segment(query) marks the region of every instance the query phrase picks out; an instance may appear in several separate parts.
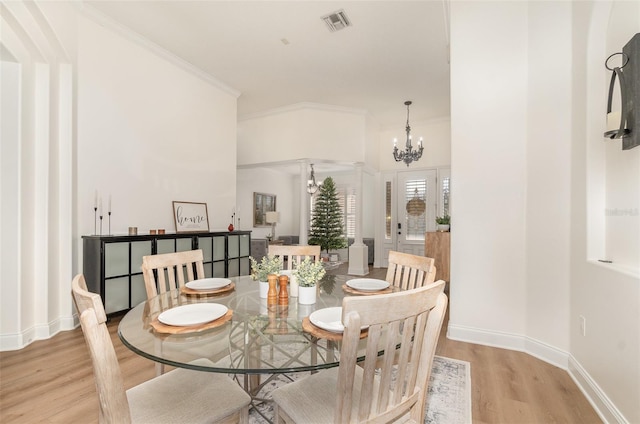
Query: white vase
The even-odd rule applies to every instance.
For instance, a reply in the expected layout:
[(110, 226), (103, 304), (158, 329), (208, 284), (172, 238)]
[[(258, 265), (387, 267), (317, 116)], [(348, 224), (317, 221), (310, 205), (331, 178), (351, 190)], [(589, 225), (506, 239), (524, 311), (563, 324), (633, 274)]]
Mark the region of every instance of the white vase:
[(317, 290), (317, 286), (308, 287), (298, 286), (298, 303), (305, 305), (315, 304), (316, 302)]
[(437, 227), (439, 232), (445, 232), (449, 231), (450, 227), (450, 225), (448, 224), (438, 224)]
[(267, 281), (259, 281), (259, 287), (260, 295), (259, 293), (260, 298), (264, 298), (265, 299), (268, 297), (269, 285)]

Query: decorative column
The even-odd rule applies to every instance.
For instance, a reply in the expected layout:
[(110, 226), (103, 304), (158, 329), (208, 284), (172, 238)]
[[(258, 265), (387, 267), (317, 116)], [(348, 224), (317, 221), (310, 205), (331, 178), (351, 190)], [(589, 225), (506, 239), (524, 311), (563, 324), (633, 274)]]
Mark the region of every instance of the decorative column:
[(300, 198), (300, 218), (299, 241), (300, 245), (308, 245), (309, 221), (309, 207), (310, 203), (309, 199), (309, 195), (306, 190), (307, 186), (307, 172), (309, 168), (309, 160), (300, 160), (300, 188), (299, 192)]
[(362, 234), (363, 202), (363, 164), (356, 164), (355, 193), (356, 202), (355, 207), (355, 237), (354, 242), (349, 248), (349, 264), (348, 273), (352, 275), (367, 275), (369, 271), (368, 264), (368, 247), (363, 242)]

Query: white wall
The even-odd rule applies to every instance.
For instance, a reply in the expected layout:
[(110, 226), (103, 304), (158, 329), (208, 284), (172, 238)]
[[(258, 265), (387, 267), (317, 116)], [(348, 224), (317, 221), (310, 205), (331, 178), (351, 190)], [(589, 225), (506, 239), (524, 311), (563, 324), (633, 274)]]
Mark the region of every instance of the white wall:
[[(448, 167), (451, 163), (451, 120), (447, 117), (424, 121), (410, 121), (412, 140), (416, 141), (423, 137), (424, 152), (422, 158), (417, 162), (411, 164), (411, 168), (423, 168)], [(398, 148), (403, 150), (406, 140), (405, 122), (398, 122), (397, 126), (390, 128), (384, 128), (380, 130), (379, 139), (379, 167), (380, 171), (387, 171), (391, 170), (402, 171), (406, 170), (407, 166), (402, 162), (396, 162), (393, 157), (393, 139), (398, 138)]]
[(71, 301), (67, 285), (61, 286), (60, 281), (70, 275), (72, 258), (70, 237), (60, 237), (71, 232), (71, 195), (72, 187), (70, 166), (72, 137), (72, 75), (68, 57), (55, 38), (45, 38), (41, 34), (52, 34), (48, 22), (40, 17), (35, 6), (19, 2), (3, 2), (2, 49), (3, 60), (16, 63), (3, 65), (3, 84), (12, 84), (3, 88), (2, 193), (3, 202), (1, 221), (3, 238), (1, 291), (6, 294), (0, 298), (3, 322), (0, 328), (0, 350), (17, 349), (35, 340), (49, 337), (62, 329), (72, 328)]
[[(2, 199), (16, 201), (7, 209), (2, 203), (3, 263), (16, 264), (2, 269), (2, 291), (13, 295), (1, 297), (2, 323), (0, 330), (0, 349), (19, 349), (34, 340), (50, 337), (61, 329), (72, 329), (74, 324), (70, 285), (73, 274), (82, 271), (81, 236), (94, 231), (93, 208), (95, 190), (102, 195), (105, 218), (109, 194), (113, 201), (112, 233), (125, 233), (128, 226), (139, 226), (141, 233), (155, 227), (173, 231), (172, 200), (208, 202), (211, 230), (225, 230), (229, 222), (229, 212), (236, 203), (236, 100), (238, 93), (167, 54), (105, 21), (95, 22), (71, 3), (46, 3), (42, 5), (43, 21), (37, 11), (38, 5), (27, 6), (21, 2), (3, 3), (3, 13), (20, 15), (21, 21), (8, 19), (17, 27), (2, 25), (4, 45), (20, 65), (19, 99), (7, 97), (6, 102), (19, 102), (20, 129), (18, 135), (3, 123)], [(4, 236), (8, 225), (18, 233), (6, 232), (13, 248), (7, 251)], [(4, 167), (4, 159), (13, 161), (11, 166)], [(109, 230), (105, 219), (102, 233)]]
[[(605, 204), (605, 247), (604, 257), (629, 270), (640, 270), (640, 146), (627, 151), (622, 151), (622, 141), (618, 139), (611, 141), (604, 142), (605, 190), (606, 195)], [(633, 35), (640, 32), (640, 2), (617, 2), (612, 5), (607, 31), (606, 46), (606, 56), (622, 51), (623, 46), (629, 42)], [(614, 110), (619, 109), (618, 104), (614, 104)]]
[[(571, 216), (570, 191), (570, 148), (571, 128), (568, 124), (571, 120), (571, 81), (574, 68), (566, 63), (571, 50), (571, 2), (530, 2), (528, 9), (527, 59), (528, 71), (526, 146), (526, 269), (526, 333), (528, 337), (559, 349), (557, 361), (566, 364), (565, 352), (569, 351), (569, 234), (568, 230)], [(535, 352), (535, 344), (529, 348)]]
[[(604, 159), (604, 111), (608, 78), (604, 63), (609, 29), (626, 41), (640, 26), (638, 5), (631, 2), (453, 2), (451, 27), (452, 103), (452, 173), (455, 229), (452, 233), (450, 334), (452, 338), (525, 351), (568, 370), (607, 422), (640, 422), (637, 401), (640, 397), (640, 304), (639, 270), (604, 265), (592, 260), (603, 253), (607, 221), (603, 215), (607, 198), (633, 202), (637, 197), (637, 183), (605, 184), (607, 168)], [(637, 151), (610, 158), (616, 174), (638, 175)], [(582, 336), (578, 316), (586, 317), (586, 335)], [(631, 244), (624, 244), (624, 254), (637, 254)], [(624, 227), (634, 237), (634, 222)]]
[(237, 174), (237, 207), (241, 223), (241, 230), (252, 230), (252, 238), (264, 238), (272, 232), (272, 227), (253, 227), (253, 193), (256, 192), (276, 195), (276, 209), (280, 214), (280, 222), (275, 226), (276, 236), (285, 235), (299, 235), (299, 200), (296, 189), (300, 178), (277, 170), (265, 168), (258, 169), (238, 169)]
[[(631, 240), (639, 218), (631, 216), (606, 216), (607, 202), (614, 201), (633, 202), (637, 197), (637, 179), (612, 185), (608, 182), (625, 174), (638, 175), (640, 148), (622, 152), (612, 152), (611, 148), (620, 148), (619, 142), (605, 141), (602, 134), (605, 130), (606, 98), (610, 73), (604, 68), (604, 61), (613, 51), (618, 51), (640, 28), (640, 15), (638, 3), (619, 1), (574, 4), (574, 62), (580, 72), (574, 72), (573, 113), (571, 220), (571, 282), (570, 337), (571, 353), (569, 369), (608, 422), (640, 422), (640, 360), (640, 270), (637, 266), (619, 266), (616, 262), (624, 257), (635, 260)], [(625, 232), (624, 255), (616, 255), (614, 263), (610, 265), (596, 261), (609, 253), (606, 244), (608, 227), (618, 219), (622, 225), (613, 232)], [(586, 334), (582, 335), (579, 320), (580, 315), (586, 318)]]
[[(93, 204), (96, 189), (102, 199), (105, 219), (108, 197), (112, 197), (112, 233), (126, 233), (129, 226), (137, 226), (139, 234), (158, 228), (175, 231), (171, 201), (176, 200), (208, 203), (210, 229), (226, 230), (230, 220), (229, 212), (235, 204), (236, 120), (236, 98), (150, 52), (146, 49), (98, 25), (89, 19), (81, 19), (79, 27), (78, 64), (78, 216), (80, 234), (91, 234), (94, 230)], [(107, 221), (103, 225), (103, 235), (107, 232)]]
[(256, 164), (309, 158), (350, 162), (365, 162), (367, 126), (364, 111), (316, 104), (303, 103), (251, 117), (243, 117), (238, 124), (238, 165)]
[[(331, 162), (346, 163), (364, 163), (369, 169), (377, 169), (379, 148), (378, 141), (378, 125), (368, 114), (360, 110), (308, 103), (302, 103), (260, 114), (241, 118), (238, 125), (238, 165), (242, 166), (295, 161), (307, 159)], [(291, 212), (281, 213), (281, 222), (276, 229), (277, 235), (300, 234), (300, 175), (290, 176), (290, 198), (296, 203), (291, 205)], [(264, 178), (254, 175), (263, 171), (250, 172), (244, 167), (239, 171), (238, 194), (244, 197), (255, 191), (271, 193), (282, 188), (281, 184), (268, 177)], [(363, 225), (364, 233), (373, 235), (373, 217), (369, 216)], [(373, 190), (365, 190), (363, 194), (366, 203), (373, 204), (375, 199)], [(253, 237), (265, 237), (270, 231), (256, 228)], [(321, 180), (326, 176), (316, 173), (317, 180)]]
[(526, 274), (525, 237), (526, 199), (527, 57), (527, 4), (522, 2), (451, 2), (451, 165), (452, 197), (455, 207), (452, 217), (456, 227), (452, 231), (451, 254), (451, 299), (449, 332), (454, 338), (474, 339), (479, 331), (492, 331), (487, 344), (499, 344), (501, 336), (524, 335), (526, 330)]
[[(20, 153), (20, 92), (20, 66), (17, 62), (0, 61), (0, 108), (1, 114), (0, 137), (3, 141), (0, 145), (0, 185), (1, 189), (0, 204), (0, 258), (15, 258), (16, 248), (20, 246), (20, 224), (21, 220), (20, 205), (19, 161)], [(20, 263), (14, 260), (7, 260), (3, 259), (0, 263), (0, 297), (2, 304), (0, 312), (0, 334), (16, 334), (20, 332), (20, 321), (15, 319), (20, 313), (20, 291), (18, 286), (15, 282), (19, 280), (20, 272)]]

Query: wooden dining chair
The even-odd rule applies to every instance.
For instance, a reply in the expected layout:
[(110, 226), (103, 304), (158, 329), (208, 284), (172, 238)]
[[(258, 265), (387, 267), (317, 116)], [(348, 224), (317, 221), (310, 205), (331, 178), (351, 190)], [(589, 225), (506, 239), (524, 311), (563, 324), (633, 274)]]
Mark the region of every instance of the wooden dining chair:
[[(402, 418), (409, 418), (412, 423), (423, 423), (428, 383), (438, 337), (443, 321), (447, 303), (447, 298), (443, 291), (445, 282), (439, 281), (430, 285), (415, 289), (390, 294), (373, 296), (353, 296), (345, 298), (342, 305), (342, 319), (345, 329), (343, 333), (339, 367), (322, 371), (274, 390), (272, 395), (276, 405), (276, 421), (290, 423), (309, 423), (392, 422)], [(368, 336), (360, 340), (361, 326), (368, 326)], [(401, 360), (394, 366), (396, 351)], [(363, 363), (358, 364), (363, 355)]]
[(187, 282), (204, 277), (203, 254), (202, 250), (198, 250), (143, 256), (142, 268), (147, 296), (148, 300), (149, 299), (167, 291), (182, 287)]
[(415, 255), (394, 251), (389, 252), (387, 273), (385, 279), (392, 285), (405, 290), (417, 288), (434, 282), (436, 275), (436, 269), (433, 258)]
[[(143, 383), (125, 391), (121, 372), (113, 344), (106, 323), (106, 315), (99, 295), (87, 291), (83, 275), (78, 275), (72, 281), (72, 294), (79, 313), (82, 328), (92, 361), (97, 392), (99, 400), (99, 419), (100, 423), (202, 423), (216, 422), (229, 423), (235, 422), (248, 423), (248, 408), (251, 401), (250, 396), (233, 381), (225, 375), (184, 369), (177, 369)], [(193, 362), (194, 365), (207, 365), (212, 364), (208, 359), (202, 358)]]
[(294, 263), (298, 264), (308, 257), (312, 258), (315, 262), (319, 262), (321, 259), (321, 249), (319, 245), (270, 245), (268, 249), (268, 257), (279, 256), (286, 265), (286, 269), (291, 270), (293, 269)]

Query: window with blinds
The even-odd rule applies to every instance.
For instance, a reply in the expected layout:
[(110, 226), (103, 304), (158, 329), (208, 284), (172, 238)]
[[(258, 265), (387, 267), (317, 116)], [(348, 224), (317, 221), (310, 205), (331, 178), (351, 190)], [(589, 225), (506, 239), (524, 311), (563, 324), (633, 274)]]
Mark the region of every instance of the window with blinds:
[(387, 181), (385, 185), (385, 239), (390, 240), (392, 237), (391, 229), (392, 211), (392, 185), (391, 181)]
[(427, 184), (425, 179), (416, 179), (412, 180), (407, 180), (405, 186), (404, 191), (406, 215), (405, 216), (405, 236), (406, 240), (423, 240), (426, 229), (426, 210), (427, 188)]
[(449, 215), (449, 206), (450, 184), (450, 177), (443, 177), (441, 183), (441, 191), (442, 199), (441, 197), (442, 205), (443, 215)]

